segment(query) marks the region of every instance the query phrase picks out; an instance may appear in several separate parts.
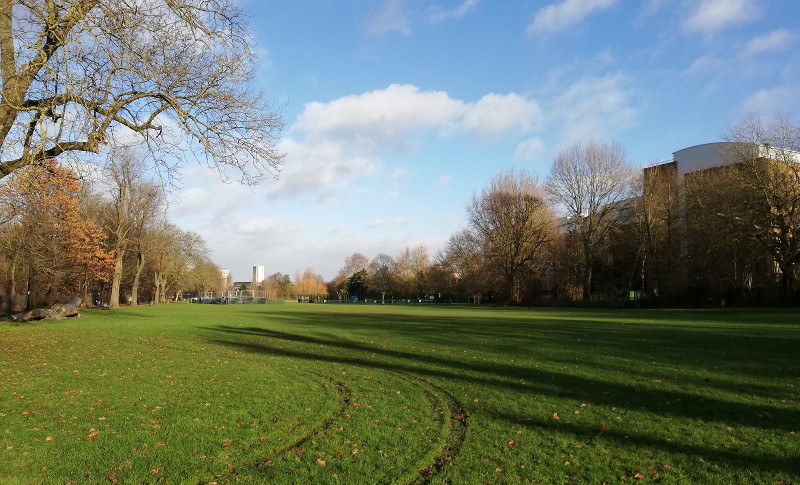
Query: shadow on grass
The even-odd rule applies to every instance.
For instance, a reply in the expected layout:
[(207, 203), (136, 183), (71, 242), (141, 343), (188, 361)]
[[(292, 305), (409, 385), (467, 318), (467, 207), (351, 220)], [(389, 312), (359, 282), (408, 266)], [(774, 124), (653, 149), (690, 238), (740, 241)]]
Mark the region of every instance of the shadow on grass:
[[(206, 328), (212, 342), (250, 352), (305, 360), (357, 366), (521, 393), (585, 403), (609, 408), (617, 406), (670, 418), (695, 420), (727, 426), (746, 426), (782, 434), (798, 430), (800, 410), (771, 404), (778, 399), (766, 399), (770, 386), (714, 380), (714, 367), (721, 366), (751, 380), (778, 377), (797, 382), (800, 359), (795, 351), (799, 346), (797, 327), (773, 336), (744, 325), (670, 325), (551, 320), (522, 321), (465, 317), (435, 317), (401, 313), (388, 315), (288, 311), (268, 316), (297, 328), (292, 332), (254, 326), (240, 327), (221, 325)], [(767, 471), (800, 474), (800, 461), (766, 455), (673, 442), (651, 435), (632, 435), (610, 430), (602, 436), (623, 446), (659, 447), (670, 452), (699, 456), (734, 467), (754, 467)], [(638, 389), (633, 381), (642, 377), (631, 375), (630, 384), (625, 382), (625, 373), (657, 361), (667, 372), (713, 376), (709, 378), (697, 377), (685, 391), (661, 390), (651, 385)], [(466, 349), (512, 358), (518, 351), (521, 361), (532, 355), (550, 369), (484, 360), (468, 360), (469, 351), (464, 357), (414, 349), (423, 343), (439, 345), (459, 352)], [(591, 439), (599, 431), (575, 424), (551, 423), (542, 420), (519, 423), (521, 416), (491, 410), (496, 419), (575, 435), (576, 439)], [(558, 364), (576, 364), (564, 356), (584, 356), (618, 361), (617, 369), (587, 367), (590, 375), (555, 370)], [(735, 402), (697, 391), (698, 386), (743, 393), (752, 391), (764, 397), (763, 402)], [(376, 344), (358, 342), (336, 334), (354, 336), (353, 329), (375, 336)], [(610, 369), (615, 373), (616, 382), (603, 377)], [(396, 337), (403, 345), (391, 345)], [(380, 345), (388, 337), (390, 344)]]

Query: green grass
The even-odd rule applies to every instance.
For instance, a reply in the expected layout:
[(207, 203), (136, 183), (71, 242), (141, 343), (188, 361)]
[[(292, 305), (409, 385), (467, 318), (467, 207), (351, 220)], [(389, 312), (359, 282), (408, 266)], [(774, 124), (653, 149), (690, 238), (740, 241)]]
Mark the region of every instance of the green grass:
[(346, 483), (800, 483), (800, 311), (760, 311), (590, 310), (292, 304), (278, 306), (177, 305), (87, 312), (79, 319), (25, 324), (0, 324), (0, 483)]

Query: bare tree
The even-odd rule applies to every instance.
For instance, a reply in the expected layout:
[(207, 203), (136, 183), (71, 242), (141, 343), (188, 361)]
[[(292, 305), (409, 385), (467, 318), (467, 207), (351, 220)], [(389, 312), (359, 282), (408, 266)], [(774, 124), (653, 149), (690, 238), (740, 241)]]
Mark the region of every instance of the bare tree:
[(381, 296), (381, 304), (385, 304), (385, 296), (392, 288), (396, 281), (397, 272), (395, 260), (391, 256), (384, 254), (379, 254), (371, 261), (368, 269), (369, 283), (371, 289), (379, 292)]
[(430, 260), (426, 249), (422, 244), (414, 248), (406, 247), (396, 259), (396, 267), (398, 287), (407, 295), (417, 297), (420, 293), (427, 294), (431, 287), (429, 275), (430, 265)]
[(476, 304), (480, 304), (481, 298), (490, 286), (493, 272), (489, 268), (480, 236), (473, 231), (465, 229), (451, 236), (442, 254), (438, 259), (440, 267), (448, 273), (448, 281), (452, 282), (453, 286), (466, 294), (468, 300)]
[(786, 297), (796, 294), (800, 286), (800, 125), (787, 115), (778, 114), (766, 122), (758, 113), (745, 118), (729, 130), (725, 137), (727, 141), (725, 157), (731, 165), (726, 168), (726, 179), (730, 184), (726, 198), (721, 198), (718, 203), (735, 200), (737, 204), (717, 208), (716, 213), (738, 228), (745, 236), (754, 240), (769, 253), (778, 268), (784, 292)]
[(534, 177), (522, 171), (508, 171), (495, 176), (481, 194), (473, 197), (468, 209), (470, 223), (481, 238), (489, 261), (500, 270), (509, 286), (511, 302), (518, 304), (521, 300), (521, 276), (539, 261), (545, 245), (551, 238), (555, 230), (553, 213), (545, 202), (543, 193)]
[(0, 178), (26, 165), (69, 152), (98, 153), (107, 138), (120, 136), (146, 143), (170, 174), (178, 161), (191, 153), (226, 176), (234, 176), (249, 183), (278, 170), (282, 157), (274, 146), (283, 123), (253, 86), (255, 57), (250, 47), (250, 35), (236, 0), (85, 0), (39, 1), (5, 0), (0, 7), (0, 76), (3, 80), (0, 113)]
[(642, 279), (642, 290), (650, 293), (657, 297), (675, 296), (680, 287), (681, 279), (681, 253), (685, 236), (680, 215), (681, 207), (680, 197), (683, 190), (679, 185), (676, 162), (648, 167), (643, 171), (642, 184), (642, 198), (638, 210), (643, 272)]
[(546, 189), (554, 203), (562, 207), (569, 219), (567, 227), (570, 232), (576, 234), (580, 240), (582, 250), (583, 300), (591, 299), (592, 268), (592, 260), (604, 244), (608, 233), (627, 219), (630, 215), (620, 205), (632, 195), (636, 171), (628, 161), (625, 151), (618, 143), (592, 142), (586, 145), (577, 143), (558, 154), (553, 161), (546, 182)]
[(151, 230), (150, 245), (148, 249), (150, 256), (149, 266), (152, 272), (154, 287), (153, 301), (157, 303), (165, 302), (169, 298), (182, 290), (183, 285), (187, 283), (186, 278), (190, 269), (202, 263), (209, 261), (209, 251), (204, 240), (196, 233), (183, 231), (170, 223), (164, 223), (155, 229)]
[[(105, 230), (111, 236), (110, 241), (116, 256), (116, 262), (111, 282), (110, 307), (114, 308), (119, 306), (124, 261), (131, 246), (135, 249), (143, 226), (159, 212), (164, 209), (163, 192), (160, 185), (145, 178), (146, 167), (140, 155), (128, 146), (113, 151), (103, 172), (105, 177), (99, 185), (101, 189), (100, 197), (106, 199), (99, 208), (98, 220), (102, 221)], [(131, 295), (132, 302), (139, 295)]]

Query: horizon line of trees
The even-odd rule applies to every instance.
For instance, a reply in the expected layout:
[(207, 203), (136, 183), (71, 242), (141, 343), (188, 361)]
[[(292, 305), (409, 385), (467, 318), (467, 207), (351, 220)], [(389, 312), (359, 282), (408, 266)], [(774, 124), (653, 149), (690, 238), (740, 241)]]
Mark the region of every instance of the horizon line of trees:
[(14, 172), (0, 187), (0, 243), (3, 249), (0, 259), (0, 285), (4, 310), (12, 312), (65, 301), (79, 295), (84, 305), (99, 304), (114, 308), (121, 304), (161, 303), (187, 292), (200, 292), (210, 288), (221, 290), (223, 286), (219, 267), (211, 261), (206, 244), (198, 234), (182, 230), (166, 219), (166, 196), (162, 185), (148, 178), (140, 157), (130, 147), (112, 151), (103, 170), (91, 177), (79, 178), (74, 170), (52, 159), (32, 164)]
[(723, 140), (729, 142), (723, 166), (679, 176), (673, 164), (663, 164), (642, 172), (630, 163), (624, 149), (615, 142), (576, 143), (557, 154), (543, 183), (525, 170), (508, 170), (497, 175), (467, 203), (468, 226), (451, 236), (445, 248), (431, 258), (424, 247), (407, 248), (396, 258), (382, 253), (370, 259), (358, 252), (347, 258), (337, 276), (328, 285), (328, 296), (347, 300), (352, 296), (379, 300), (429, 297), (447, 301), (508, 304), (589, 301), (625, 302), (632, 299), (667, 305), (796, 304), (800, 295), (800, 155), (800, 125), (784, 113), (767, 120), (754, 113), (728, 130)]
[[(644, 298), (666, 304), (755, 303), (796, 302), (800, 283), (800, 242), (794, 237), (800, 230), (800, 127), (785, 114), (766, 121), (754, 114), (729, 130), (724, 140), (730, 141), (726, 165), (678, 177), (673, 164), (663, 164), (641, 172), (629, 162), (622, 146), (613, 142), (577, 143), (557, 154), (543, 182), (522, 169), (499, 173), (467, 203), (468, 226), (451, 236), (446, 246), (432, 257), (424, 246), (408, 247), (395, 257), (381, 253), (370, 259), (359, 252), (349, 256), (334, 280), (327, 282), (310, 268), (292, 278), (277, 272), (258, 284), (269, 299), (309, 296), (334, 299), (421, 300), (508, 304), (585, 301), (626, 301), (632, 291)], [(83, 179), (52, 158), (16, 170), (0, 187), (0, 274), (6, 310), (17, 310), (81, 296), (84, 302), (101, 302), (113, 308), (122, 303), (156, 302), (230, 289), (199, 234), (183, 231), (166, 220), (164, 186), (146, 177), (147, 170), (137, 152), (125, 147), (112, 150), (103, 171)]]

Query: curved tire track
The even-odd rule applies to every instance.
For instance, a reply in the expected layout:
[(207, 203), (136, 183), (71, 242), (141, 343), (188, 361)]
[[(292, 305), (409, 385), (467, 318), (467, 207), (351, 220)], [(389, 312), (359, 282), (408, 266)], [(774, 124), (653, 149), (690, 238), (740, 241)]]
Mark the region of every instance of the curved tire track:
[[(455, 397), (443, 388), (423, 378), (406, 375), (400, 372), (383, 370), (386, 372), (421, 389), (430, 407), (430, 412), (440, 414), (441, 418), (437, 419), (439, 430), (435, 441), (421, 459), (417, 460), (406, 472), (394, 477), (385, 476), (386, 482), (408, 485), (427, 485), (438, 476), (445, 472), (447, 465), (459, 454), (466, 437), (469, 417)], [(335, 421), (344, 417), (351, 404), (351, 392), (346, 384), (324, 374), (313, 374), (329, 383), (337, 390), (339, 406), (310, 430), (291, 443), (272, 450), (257, 462), (240, 466), (225, 474), (215, 477), (213, 481), (224, 483), (233, 480), (239, 473), (239, 469), (243, 473), (252, 468), (269, 467), (272, 459), (296, 449), (303, 448), (306, 443), (330, 429)]]

